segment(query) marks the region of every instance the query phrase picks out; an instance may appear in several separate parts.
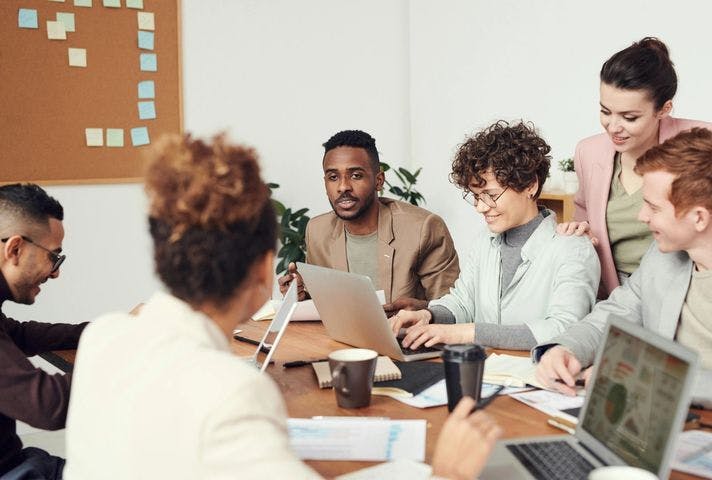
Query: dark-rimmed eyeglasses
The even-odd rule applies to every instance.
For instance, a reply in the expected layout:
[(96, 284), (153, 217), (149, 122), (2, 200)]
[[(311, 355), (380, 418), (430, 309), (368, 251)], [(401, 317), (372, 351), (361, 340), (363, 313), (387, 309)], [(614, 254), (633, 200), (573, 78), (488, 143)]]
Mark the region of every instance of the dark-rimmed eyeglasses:
[(502, 192), (494, 196), (490, 194), (484, 192), (480, 194), (476, 194), (469, 190), (464, 191), (462, 197), (467, 203), (475, 207), (481, 199), (488, 207), (495, 208), (497, 207), (496, 201), (507, 191), (508, 187), (507, 185)]
[[(31, 238), (24, 236), (20, 236), (23, 240), (47, 252), (50, 260), (52, 263), (52, 268), (49, 274), (52, 274), (59, 270), (60, 267), (66, 259), (66, 255), (59, 254), (35, 242)], [(10, 237), (6, 237), (1, 239), (0, 240), (3, 243), (7, 242)]]

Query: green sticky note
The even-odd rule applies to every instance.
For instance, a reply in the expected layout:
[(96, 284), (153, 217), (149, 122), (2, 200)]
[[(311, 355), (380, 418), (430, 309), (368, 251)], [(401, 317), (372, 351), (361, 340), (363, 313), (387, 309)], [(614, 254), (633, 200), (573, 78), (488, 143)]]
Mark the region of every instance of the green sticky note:
[(124, 147), (124, 129), (106, 128), (106, 143), (107, 147)]
[(66, 32), (75, 32), (75, 17), (73, 13), (59, 12), (56, 15), (56, 20), (64, 24)]
[(103, 7), (119, 8), (121, 7), (120, 0), (103, 0)]
[(74, 5), (77, 7), (92, 7), (92, 0), (74, 0)]
[(33, 9), (27, 9), (21, 8), (18, 12), (18, 28), (25, 28), (38, 29), (38, 17), (37, 10)]
[(143, 9), (143, 0), (126, 0), (126, 7), (129, 8), (139, 9)]

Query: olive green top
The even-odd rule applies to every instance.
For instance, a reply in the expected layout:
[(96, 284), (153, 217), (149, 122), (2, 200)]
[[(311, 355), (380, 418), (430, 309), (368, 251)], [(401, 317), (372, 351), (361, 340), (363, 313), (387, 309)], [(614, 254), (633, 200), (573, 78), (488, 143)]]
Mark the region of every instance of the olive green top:
[(641, 259), (652, 241), (652, 235), (646, 224), (638, 220), (637, 217), (643, 203), (642, 188), (629, 195), (620, 181), (621, 167), (621, 156), (618, 152), (614, 159), (614, 168), (607, 206), (606, 215), (606, 222), (616, 270), (630, 274), (638, 268)]
[(705, 369), (712, 369), (712, 320), (712, 274), (712, 270), (699, 271), (693, 270), (690, 284), (681, 313), (676, 336), (676, 340), (681, 344), (699, 353), (700, 357), (700, 366)]
[(371, 279), (374, 287), (377, 290), (381, 289), (379, 278), (378, 251), (378, 233), (376, 230), (374, 233), (366, 235), (352, 235), (346, 231), (346, 252), (349, 272), (367, 276)]

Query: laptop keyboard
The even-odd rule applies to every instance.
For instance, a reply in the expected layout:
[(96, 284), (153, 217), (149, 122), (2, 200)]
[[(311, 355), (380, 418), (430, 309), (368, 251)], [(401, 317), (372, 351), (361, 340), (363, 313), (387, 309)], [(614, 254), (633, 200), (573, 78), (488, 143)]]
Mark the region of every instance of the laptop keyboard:
[(434, 347), (436, 346), (430, 347), (421, 346), (416, 349), (412, 349), (408, 347), (404, 347), (403, 345), (399, 343), (399, 347), (404, 355), (412, 355), (416, 354), (434, 352), (438, 352), (442, 351), (442, 348)]
[(589, 473), (595, 468), (566, 441), (552, 441), (550, 442), (537, 442), (507, 445), (509, 450), (536, 479), (546, 480), (551, 479), (573, 480), (578, 479), (586, 479)]

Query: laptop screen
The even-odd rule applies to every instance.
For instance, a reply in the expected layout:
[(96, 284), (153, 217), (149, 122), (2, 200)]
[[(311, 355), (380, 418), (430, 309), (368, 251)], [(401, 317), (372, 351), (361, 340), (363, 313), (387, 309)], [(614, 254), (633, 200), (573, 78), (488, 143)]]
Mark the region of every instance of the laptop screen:
[(690, 364), (616, 327), (611, 325), (596, 373), (596, 377), (581, 427), (629, 464), (657, 473), (661, 465), (676, 416)]

